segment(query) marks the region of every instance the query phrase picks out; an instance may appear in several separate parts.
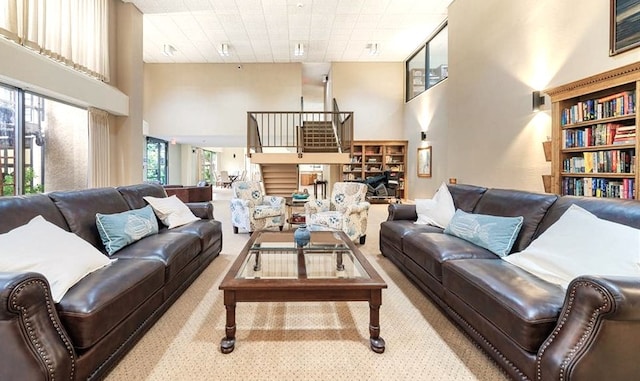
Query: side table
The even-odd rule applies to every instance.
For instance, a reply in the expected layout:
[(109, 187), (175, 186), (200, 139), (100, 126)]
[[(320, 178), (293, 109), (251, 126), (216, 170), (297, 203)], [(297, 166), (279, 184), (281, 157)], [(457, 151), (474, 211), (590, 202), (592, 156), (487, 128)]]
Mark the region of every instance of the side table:
[(321, 188), (322, 199), (326, 198), (327, 187), (328, 181), (326, 180), (316, 180), (314, 183), (314, 198), (318, 199), (318, 186), (322, 187)]

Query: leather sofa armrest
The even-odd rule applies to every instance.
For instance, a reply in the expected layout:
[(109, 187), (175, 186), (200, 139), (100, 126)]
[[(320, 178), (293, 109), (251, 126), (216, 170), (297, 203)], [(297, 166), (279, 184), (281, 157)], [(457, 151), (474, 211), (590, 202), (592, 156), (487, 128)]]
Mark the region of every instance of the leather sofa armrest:
[(209, 219), (211, 220), (215, 218), (213, 214), (214, 208), (212, 202), (191, 202), (186, 204), (195, 216), (202, 219)]
[(72, 345), (59, 319), (51, 294), (48, 282), (40, 273), (25, 273), (0, 272), (0, 350), (0, 379), (5, 380), (31, 379), (50, 380), (74, 380), (76, 356)]
[(389, 204), (388, 209), (388, 216), (387, 221), (398, 220), (411, 220), (416, 221), (417, 219), (416, 206), (412, 204)]
[(635, 379), (640, 373), (640, 364), (637, 360), (637, 354), (640, 350), (640, 278), (620, 277), (598, 277), (585, 276), (577, 278), (570, 283), (556, 328), (539, 349), (536, 367), (536, 380), (618, 380)]

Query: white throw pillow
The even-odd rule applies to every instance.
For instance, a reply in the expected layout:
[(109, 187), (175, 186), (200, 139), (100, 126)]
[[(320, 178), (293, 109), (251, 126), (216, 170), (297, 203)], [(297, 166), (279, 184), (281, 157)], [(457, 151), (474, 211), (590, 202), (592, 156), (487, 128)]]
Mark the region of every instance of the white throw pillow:
[(503, 259), (528, 271), (547, 281), (558, 284), (566, 289), (571, 281), (580, 275), (609, 276), (640, 276), (640, 230), (621, 224), (601, 219), (576, 205), (571, 205), (560, 218), (521, 252), (513, 254)]
[(36, 216), (31, 221), (8, 232), (0, 235), (0, 271), (17, 272), (34, 272), (41, 273), (46, 278), (50, 285), (53, 299), (56, 303), (60, 301), (69, 288), (90, 273), (111, 263), (110, 259), (89, 243), (73, 233), (67, 231), (47, 221), (41, 216)]
[(195, 221), (200, 220), (191, 211), (176, 195), (164, 198), (159, 198), (148, 196), (143, 197), (151, 206), (158, 217), (163, 223), (165, 225), (170, 229)]
[(418, 217), (415, 224), (427, 224), (443, 228), (446, 228), (451, 220), (455, 213), (455, 208), (452, 197), (446, 184), (443, 182), (432, 199), (416, 199), (416, 210)]

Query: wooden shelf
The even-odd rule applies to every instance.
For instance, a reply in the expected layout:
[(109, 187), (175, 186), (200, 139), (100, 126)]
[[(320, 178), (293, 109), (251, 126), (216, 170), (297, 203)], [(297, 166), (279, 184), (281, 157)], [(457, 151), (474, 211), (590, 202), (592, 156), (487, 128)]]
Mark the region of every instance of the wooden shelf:
[[(392, 179), (398, 181), (397, 192), (396, 197), (403, 199), (407, 197), (407, 191), (405, 185), (405, 181), (407, 153), (408, 142), (404, 140), (398, 141), (390, 141), (382, 140), (380, 141), (354, 141), (352, 148), (352, 162), (348, 164), (343, 165), (342, 177), (343, 181), (360, 181), (369, 177), (379, 176), (386, 171), (390, 171)], [(375, 161), (368, 161), (371, 159)]]
[[(544, 91), (551, 97), (552, 107), (552, 139), (551, 158), (552, 164), (551, 189), (553, 193), (564, 195), (568, 194), (639, 199), (638, 179), (638, 155), (640, 144), (637, 137), (640, 120), (637, 97), (640, 92), (640, 61), (626, 66)], [(593, 173), (590, 168), (604, 168), (607, 172)], [(634, 133), (623, 139), (618, 139), (622, 144), (614, 144), (615, 138)], [(618, 173), (622, 169), (631, 173)], [(573, 169), (586, 170), (579, 173)]]

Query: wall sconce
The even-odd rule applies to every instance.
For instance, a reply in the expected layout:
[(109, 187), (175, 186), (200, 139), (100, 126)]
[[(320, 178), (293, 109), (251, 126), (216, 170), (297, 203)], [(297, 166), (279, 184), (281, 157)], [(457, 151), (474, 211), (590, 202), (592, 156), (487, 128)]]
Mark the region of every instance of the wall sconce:
[(426, 131), (421, 131), (421, 140), (423, 141), (427, 139), (427, 135)]
[(541, 107), (541, 106), (545, 104), (545, 100), (544, 95), (541, 95), (540, 91), (534, 91), (532, 94), (532, 110), (535, 112), (540, 111)]

